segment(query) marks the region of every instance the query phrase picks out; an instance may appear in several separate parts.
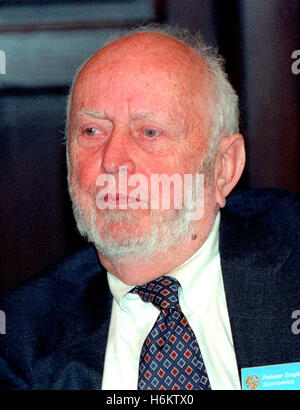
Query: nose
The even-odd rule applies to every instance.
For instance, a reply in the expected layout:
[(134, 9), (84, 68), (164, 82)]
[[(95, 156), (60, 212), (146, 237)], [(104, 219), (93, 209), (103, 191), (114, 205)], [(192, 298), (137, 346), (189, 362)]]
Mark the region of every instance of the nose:
[(127, 173), (133, 173), (136, 167), (134, 162), (130, 155), (128, 143), (127, 133), (124, 129), (123, 131), (114, 131), (104, 149), (102, 159), (101, 167), (102, 172), (109, 174), (115, 174), (119, 172), (119, 167), (127, 167)]

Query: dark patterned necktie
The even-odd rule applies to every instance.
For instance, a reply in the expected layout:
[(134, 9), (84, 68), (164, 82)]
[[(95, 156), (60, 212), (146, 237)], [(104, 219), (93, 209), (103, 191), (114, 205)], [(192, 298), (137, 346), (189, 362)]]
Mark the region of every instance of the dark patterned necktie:
[(186, 318), (182, 312), (179, 304), (178, 295), (178, 287), (180, 286), (177, 280), (173, 278), (165, 276), (141, 286), (135, 287), (131, 292), (137, 294), (146, 302), (151, 302), (160, 309), (160, 313), (152, 329), (143, 344), (140, 358), (139, 369), (138, 390), (211, 390), (209, 381), (198, 344), (194, 334)]

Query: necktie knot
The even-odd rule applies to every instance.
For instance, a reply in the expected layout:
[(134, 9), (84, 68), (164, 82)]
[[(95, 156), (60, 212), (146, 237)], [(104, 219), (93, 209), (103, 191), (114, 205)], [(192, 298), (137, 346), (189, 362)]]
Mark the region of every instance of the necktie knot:
[(140, 286), (135, 287), (131, 291), (131, 293), (138, 294), (144, 302), (151, 302), (162, 310), (169, 310), (173, 308), (180, 310), (178, 295), (179, 282), (175, 279), (170, 277), (163, 276), (155, 280)]

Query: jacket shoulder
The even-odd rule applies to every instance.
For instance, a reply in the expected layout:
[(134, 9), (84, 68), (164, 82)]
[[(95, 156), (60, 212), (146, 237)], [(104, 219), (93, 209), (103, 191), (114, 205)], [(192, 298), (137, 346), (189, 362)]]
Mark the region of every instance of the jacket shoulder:
[(229, 198), (225, 209), (223, 213), (228, 219), (236, 219), (238, 223), (249, 224), (260, 224), (272, 227), (273, 232), (277, 235), (279, 239), (284, 239), (288, 236), (290, 241), (294, 242), (300, 239), (300, 193), (281, 189), (267, 188), (257, 189), (239, 191), (232, 193)]
[(105, 296), (101, 297), (101, 292), (107, 293), (106, 276), (102, 270), (95, 250), (91, 247), (86, 247), (67, 257), (6, 294), (0, 301), (0, 310), (4, 312), (6, 324), (5, 334), (1, 334), (0, 353), (0, 388), (15, 388), (22, 389), (31, 388), (35, 381), (31, 379), (31, 372), (25, 370), (32, 368), (33, 363), (43, 356), (47, 356), (51, 350), (55, 349), (59, 346), (66, 346), (74, 341), (82, 331), (86, 334), (95, 327), (95, 315), (99, 319), (107, 301)]
[[(74, 295), (73, 291), (75, 288), (83, 290), (87, 285), (102, 269), (95, 251), (92, 247), (84, 247), (73, 254), (69, 255), (31, 278), (7, 293), (1, 299), (0, 306), (11, 309), (20, 314), (27, 312), (33, 315), (42, 311), (46, 312), (50, 308), (55, 307), (62, 296), (65, 298), (70, 295)], [(36, 309), (39, 305), (40, 309)]]

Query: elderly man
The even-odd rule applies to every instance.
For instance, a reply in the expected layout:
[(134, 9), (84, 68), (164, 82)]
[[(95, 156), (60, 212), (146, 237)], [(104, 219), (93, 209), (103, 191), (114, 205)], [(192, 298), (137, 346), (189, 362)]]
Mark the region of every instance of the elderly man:
[[(297, 213), (299, 201), (296, 194), (278, 191), (247, 192), (234, 194), (225, 208), (226, 199), (239, 180), (245, 164), (244, 141), (238, 130), (237, 98), (224, 73), (221, 59), (201, 42), (190, 37), (152, 29), (127, 34), (102, 48), (82, 66), (73, 84), (68, 107), (68, 131), (67, 144), (70, 192), (78, 229), (92, 244), (6, 296), (0, 305), (7, 318), (7, 332), (1, 338), (0, 357), (0, 386), (13, 389), (147, 389), (160, 390), (240, 389), (241, 385), (241, 368), (300, 361), (299, 339), (292, 331), (291, 314), (300, 307), (299, 284), (299, 236)], [(168, 206), (163, 206), (162, 199), (165, 188), (169, 196)]]

